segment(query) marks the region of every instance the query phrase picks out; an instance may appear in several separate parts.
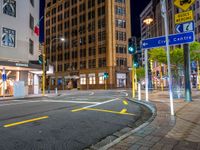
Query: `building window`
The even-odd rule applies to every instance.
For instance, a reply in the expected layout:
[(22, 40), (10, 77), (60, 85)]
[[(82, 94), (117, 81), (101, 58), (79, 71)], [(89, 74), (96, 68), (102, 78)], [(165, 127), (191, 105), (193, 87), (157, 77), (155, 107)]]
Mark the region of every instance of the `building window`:
[(33, 55), (34, 47), (34, 43), (30, 38), (29, 40), (29, 53)]
[(99, 19), (98, 22), (98, 28), (100, 29), (105, 28), (105, 18), (101, 18), (103, 19)]
[(127, 52), (127, 50), (126, 45), (116, 45), (116, 53), (126, 54)]
[(30, 29), (34, 30), (34, 19), (32, 15), (30, 13), (30, 22), (29, 23)]
[(117, 66), (125, 66), (126, 68), (127, 64), (127, 59), (125, 58), (117, 58), (116, 62)]
[(88, 13), (88, 20), (95, 18), (95, 11), (91, 11), (89, 12)]
[(89, 84), (91, 85), (92, 84), (96, 84), (96, 81), (95, 74), (91, 74), (87, 75), (89, 76)]
[(86, 75), (84, 74), (80, 74), (80, 84), (82, 85), (86, 85)]
[(88, 64), (89, 68), (96, 68), (96, 60), (94, 58), (93, 60), (89, 60)]
[(99, 58), (99, 68), (104, 67), (106, 67), (106, 58)]
[(98, 16), (106, 15), (105, 14), (105, 6), (101, 6), (103, 7), (98, 8)]
[(31, 5), (34, 7), (34, 0), (30, 0)]
[(80, 69), (86, 69), (86, 61), (81, 61), (80, 64)]
[(8, 28), (3, 27), (2, 30), (2, 39), (1, 40), (2, 46), (11, 47), (15, 47), (16, 35), (16, 31)]
[(95, 6), (95, 0), (88, 0), (88, 9)]
[(120, 3), (125, 3), (125, 0), (115, 0), (115, 2)]
[(126, 32), (116, 31), (116, 40), (122, 41), (126, 41)]
[(105, 83), (104, 76), (103, 74), (105, 73), (99, 73), (99, 84), (104, 84)]
[(98, 4), (104, 3), (106, 1), (104, 0), (98, 0)]
[(16, 17), (16, 1), (14, 0), (3, 0), (3, 13), (10, 16), (15, 17)]
[(105, 31), (101, 32), (102, 31), (98, 32), (98, 41), (104, 41), (106, 39), (106, 35)]
[(95, 34), (91, 34), (93, 35), (89, 35), (88, 38), (88, 43), (92, 43), (95, 42)]
[(104, 46), (99, 46), (98, 51), (99, 54), (105, 54), (106, 52), (106, 47)]
[(126, 21), (125, 20), (117, 19), (116, 20), (116, 27), (122, 28), (126, 28)]
[(89, 50), (89, 56), (95, 56), (96, 55), (96, 51), (95, 47), (90, 47)]
[(122, 16), (126, 15), (126, 9), (124, 7), (116, 6), (115, 8), (115, 12), (117, 15), (121, 15)]

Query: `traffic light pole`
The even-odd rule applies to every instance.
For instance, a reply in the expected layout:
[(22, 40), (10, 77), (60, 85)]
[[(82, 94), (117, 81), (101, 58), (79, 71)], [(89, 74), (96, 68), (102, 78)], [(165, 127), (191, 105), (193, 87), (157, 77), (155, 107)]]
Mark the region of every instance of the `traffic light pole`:
[(42, 87), (43, 89), (42, 94), (44, 97), (45, 93), (45, 73), (46, 69), (45, 71), (45, 64), (46, 62), (45, 57), (46, 59), (45, 53), (45, 49), (44, 47), (43, 54), (43, 65), (42, 69), (43, 67), (42, 81)]
[(105, 79), (105, 90), (107, 90), (107, 79)]
[(133, 56), (132, 63), (133, 61), (132, 68), (132, 98), (135, 98), (135, 73), (134, 62), (134, 58)]

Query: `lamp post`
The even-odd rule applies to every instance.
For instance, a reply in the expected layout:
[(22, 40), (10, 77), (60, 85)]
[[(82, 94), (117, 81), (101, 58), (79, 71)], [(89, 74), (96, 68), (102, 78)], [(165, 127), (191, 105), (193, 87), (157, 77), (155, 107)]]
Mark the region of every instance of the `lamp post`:
[[(145, 51), (145, 85), (146, 83), (145, 87), (146, 93), (145, 91), (146, 95), (146, 101), (148, 101), (148, 86), (149, 84), (148, 77), (149, 79), (148, 74), (148, 50), (147, 49), (143, 50)], [(154, 20), (150, 17), (148, 17), (142, 22), (145, 23), (148, 27), (148, 31), (150, 36), (150, 25), (153, 21)]]
[[(43, 83), (42, 81), (43, 85), (43, 97), (45, 94), (45, 86), (46, 72), (45, 66), (46, 60), (46, 54), (44, 49), (43, 54)], [(52, 64), (51, 56), (52, 58), (52, 42), (55, 40), (60, 40), (62, 43), (63, 41), (64, 43), (65, 39), (64, 37), (56, 38), (58, 37), (51, 39), (50, 42), (50, 61)], [(57, 52), (56, 54), (56, 73), (57, 71)], [(49, 86), (50, 82), (48, 85), (48, 93), (49, 91)]]

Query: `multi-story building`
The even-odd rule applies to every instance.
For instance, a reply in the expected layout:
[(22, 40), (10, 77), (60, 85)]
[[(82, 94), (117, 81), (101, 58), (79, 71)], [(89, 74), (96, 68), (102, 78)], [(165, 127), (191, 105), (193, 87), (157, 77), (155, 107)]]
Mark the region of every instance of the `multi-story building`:
[[(103, 89), (106, 84), (108, 88), (124, 87), (128, 87), (130, 83), (130, 73), (127, 67), (131, 67), (132, 61), (131, 55), (128, 54), (127, 49), (128, 38), (131, 37), (130, 14), (130, 0), (47, 0), (45, 8), (45, 36), (47, 59), (50, 63), (54, 65), (55, 74), (53, 76), (49, 76), (47, 84), (52, 88), (58, 87), (60, 89), (72, 88), (91, 89), (95, 89), (99, 88)], [(109, 75), (108, 79), (104, 80), (104, 74), (106, 71)], [(66, 38), (64, 42), (62, 42), (58, 39), (62, 37)]]
[[(38, 93), (38, 76), (32, 73), (32, 71), (38, 70), (42, 67), (32, 64), (29, 62), (38, 59), (39, 39), (34, 33), (34, 27), (37, 23), (39, 19), (39, 0), (29, 0), (31, 1), (23, 0), (1, 0), (0, 3), (0, 38), (1, 36), (0, 45), (0, 96), (3, 92), (7, 95), (13, 95), (15, 91), (14, 86), (18, 81), (23, 81), (25, 89), (25, 94), (29, 94)], [(7, 79), (5, 82), (4, 89), (3, 91), (2, 75), (4, 69), (7, 75)]]

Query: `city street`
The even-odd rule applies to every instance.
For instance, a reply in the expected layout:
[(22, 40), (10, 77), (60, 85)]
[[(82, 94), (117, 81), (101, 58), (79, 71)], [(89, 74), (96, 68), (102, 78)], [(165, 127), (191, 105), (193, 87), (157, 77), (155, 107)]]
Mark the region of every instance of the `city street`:
[(148, 118), (152, 115), (145, 107), (127, 100), (129, 94), (124, 91), (105, 91), (68, 91), (56, 97), (32, 98), (20, 100), (15, 100), (1, 101), (0, 104), (0, 144), (1, 150), (16, 149), (16, 150), (39, 149), (61, 149), (74, 150), (83, 149), (97, 143), (108, 136), (126, 127), (134, 126), (134, 123), (139, 120), (144, 114)]

